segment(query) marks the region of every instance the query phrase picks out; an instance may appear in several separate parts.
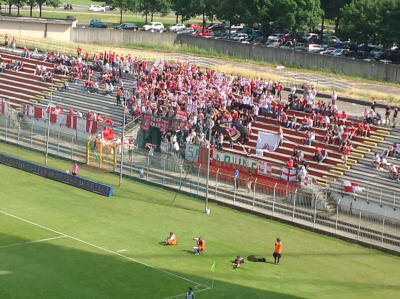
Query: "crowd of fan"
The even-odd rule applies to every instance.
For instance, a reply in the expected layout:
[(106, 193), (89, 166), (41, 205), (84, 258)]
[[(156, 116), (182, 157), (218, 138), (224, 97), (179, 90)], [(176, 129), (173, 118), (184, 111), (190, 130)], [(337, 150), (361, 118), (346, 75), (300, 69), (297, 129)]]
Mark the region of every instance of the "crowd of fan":
[[(316, 140), (316, 128), (324, 130), (323, 143), (337, 145), (346, 160), (353, 148), (351, 140), (355, 136), (369, 137), (372, 124), (382, 124), (382, 118), (375, 110), (376, 102), (363, 112), (363, 121), (356, 125), (348, 121), (348, 114), (344, 111), (340, 112), (336, 102), (337, 94), (333, 92), (330, 103), (316, 100), (317, 92), (314, 87), (306, 88), (301, 95), (296, 92), (296, 88), (292, 87), (287, 99), (282, 99), (283, 85), (272, 81), (252, 80), (218, 73), (212, 70), (202, 70), (194, 64), (157, 61), (148, 69), (146, 61), (113, 53), (103, 52), (91, 55), (78, 47), (76, 57), (50, 52), (45, 53), (44, 61), (56, 64), (53, 73), (68, 76), (71, 82), (84, 80), (84, 85), (88, 92), (103, 92), (108, 95), (116, 92), (116, 105), (124, 104), (132, 115), (137, 116), (143, 113), (155, 115), (165, 118), (174, 118), (182, 115), (186, 119), (176, 132), (168, 131), (161, 136), (166, 149), (177, 151), (184, 144), (196, 144), (208, 146), (209, 142), (218, 149), (222, 149), (226, 136), (214, 129), (209, 139), (208, 132), (216, 124), (231, 130), (233, 121), (247, 128), (250, 133), (252, 124), (260, 116), (271, 117), (277, 120), (281, 126), (299, 131), (304, 131), (304, 144), (311, 147)], [(301, 151), (295, 149), (288, 163), (289, 168), (293, 167), (305, 172), (308, 166)], [(396, 125), (398, 108), (386, 106), (385, 124)], [(39, 64), (34, 73), (43, 77), (44, 81), (52, 81), (52, 71)], [(123, 74), (135, 74), (139, 80), (134, 81), (133, 89), (124, 88)], [(328, 156), (326, 149), (316, 148), (313, 160), (321, 164)], [(24, 66), (22, 62), (4, 64), (0, 56), (1, 67), (18, 71)], [(298, 117), (289, 111), (307, 111), (311, 114), (298, 122)], [(35, 55), (24, 48), (23, 57)], [(280, 135), (284, 138), (282, 128), (279, 128)], [(67, 89), (69, 84), (65, 84), (62, 89)], [(232, 146), (232, 141), (228, 138)]]

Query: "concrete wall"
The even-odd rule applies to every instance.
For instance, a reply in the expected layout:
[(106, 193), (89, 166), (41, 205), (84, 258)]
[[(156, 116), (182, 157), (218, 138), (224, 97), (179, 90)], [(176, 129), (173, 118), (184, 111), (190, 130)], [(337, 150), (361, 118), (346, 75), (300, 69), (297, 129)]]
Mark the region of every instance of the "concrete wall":
[(91, 28), (73, 28), (71, 32), (71, 41), (78, 43), (88, 43), (111, 44), (117, 45), (118, 44), (132, 44), (136, 43), (157, 44), (174, 44), (176, 39), (177, 34), (171, 33), (154, 33), (142, 31), (126, 31), (109, 29)]
[(13, 35), (26, 36), (32, 38), (49, 38), (58, 40), (63, 41), (70, 41), (71, 31), (70, 32), (71, 24), (58, 24), (34, 22), (30, 22), (25, 20), (20, 22), (14, 21), (4, 20), (0, 20), (0, 33), (7, 33), (11, 40)]
[(400, 66), (388, 64), (368, 62), (310, 53), (301, 51), (297, 51), (275, 48), (267, 48), (263, 46), (256, 46), (225, 40), (219, 40), (195, 37), (188, 35), (179, 35), (172, 33), (155, 33), (140, 31), (123, 31), (110, 29), (88, 28), (73, 28), (71, 31), (71, 41), (79, 43), (122, 44), (135, 43), (158, 44), (170, 44), (179, 43), (207, 50), (213, 50), (217, 52), (223, 53), (248, 59), (254, 59), (285, 64), (299, 65), (303, 67), (327, 70), (338, 73), (368, 78), (400, 83)]
[(400, 83), (400, 66), (396, 65), (361, 61), (311, 53), (306, 52), (275, 48), (267, 48), (263, 46), (258, 46), (243, 44), (236, 42), (225, 40), (219, 40), (202, 38), (198, 38), (188, 35), (177, 35), (177, 42), (204, 49), (241, 57), (249, 59), (255, 59), (285, 64), (294, 64), (309, 68), (314, 68), (328, 70), (336, 73), (340, 73), (357, 76)]

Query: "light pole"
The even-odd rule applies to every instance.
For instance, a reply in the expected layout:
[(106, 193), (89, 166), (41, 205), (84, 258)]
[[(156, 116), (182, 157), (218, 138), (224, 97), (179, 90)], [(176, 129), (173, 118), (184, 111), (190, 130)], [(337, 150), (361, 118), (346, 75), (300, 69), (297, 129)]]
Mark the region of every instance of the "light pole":
[(47, 116), (48, 116), (47, 133), (46, 145), (45, 156), (45, 164), (47, 167), (48, 159), (48, 152), (49, 144), (50, 126), (50, 118), (51, 114), (52, 98), (52, 90), (50, 90), (50, 103), (48, 107), (48, 111)]
[(206, 191), (205, 208), (205, 212), (206, 214), (210, 214), (210, 210), (208, 208), (209, 190), (209, 181), (210, 163), (210, 159), (211, 141), (211, 133), (212, 129), (211, 124), (210, 122), (209, 133), (208, 131), (209, 139), (208, 137), (209, 141), (207, 159), (207, 174), (206, 187)]
[(120, 168), (119, 183), (119, 187), (121, 186), (122, 180), (123, 165), (124, 147), (123, 148), (124, 140), (125, 123), (126, 117), (125, 108), (125, 104), (123, 107), (123, 121), (122, 130), (121, 147), (121, 155), (120, 160), (121, 158), (120, 164)]

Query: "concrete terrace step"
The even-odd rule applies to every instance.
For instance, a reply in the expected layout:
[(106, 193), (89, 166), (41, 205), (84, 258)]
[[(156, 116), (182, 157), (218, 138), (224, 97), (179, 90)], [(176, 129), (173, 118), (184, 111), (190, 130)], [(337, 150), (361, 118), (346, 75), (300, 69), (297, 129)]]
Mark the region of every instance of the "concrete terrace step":
[(35, 78), (30, 78), (22, 77), (19, 72), (16, 72), (7, 70), (0, 74), (1, 79), (2, 78), (6, 78), (15, 82), (19, 82), (32, 85), (39, 87), (41, 87), (44, 89), (50, 89), (51, 85), (51, 83), (45, 82), (39, 77)]
[[(68, 109), (78, 110), (82, 112), (94, 111), (95, 112), (100, 113), (100, 114), (108, 117), (118, 123), (122, 124), (122, 118), (123, 120), (122, 112), (122, 108), (120, 112), (120, 116), (116, 113), (111, 113), (107, 110), (101, 108), (103, 107), (96, 105), (90, 105), (89, 103), (85, 102), (78, 101), (74, 101), (70, 98), (67, 98), (56, 95), (53, 95), (53, 103), (63, 108), (64, 109)], [(47, 100), (45, 101), (48, 103), (51, 101)]]
[(18, 88), (27, 89), (30, 91), (41, 93), (49, 91), (41, 87), (30, 84), (27, 84), (25, 83), (12, 80), (11, 81), (8, 77), (4, 77), (0, 75), (0, 84), (7, 85), (5, 86), (10, 86)]

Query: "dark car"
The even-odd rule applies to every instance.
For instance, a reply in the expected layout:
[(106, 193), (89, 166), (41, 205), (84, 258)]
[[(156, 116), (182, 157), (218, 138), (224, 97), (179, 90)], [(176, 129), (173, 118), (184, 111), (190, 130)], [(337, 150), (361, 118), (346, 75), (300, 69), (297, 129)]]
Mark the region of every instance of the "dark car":
[(105, 23), (99, 20), (92, 19), (90, 22), (90, 27), (97, 28), (107, 28), (108, 24), (107, 26), (107, 23)]
[(66, 18), (67, 20), (76, 21), (76, 17), (74, 16), (68, 15)]
[(138, 30), (138, 26), (134, 24), (129, 23), (125, 23), (115, 27), (114, 29), (119, 30), (132, 30), (136, 31)]

